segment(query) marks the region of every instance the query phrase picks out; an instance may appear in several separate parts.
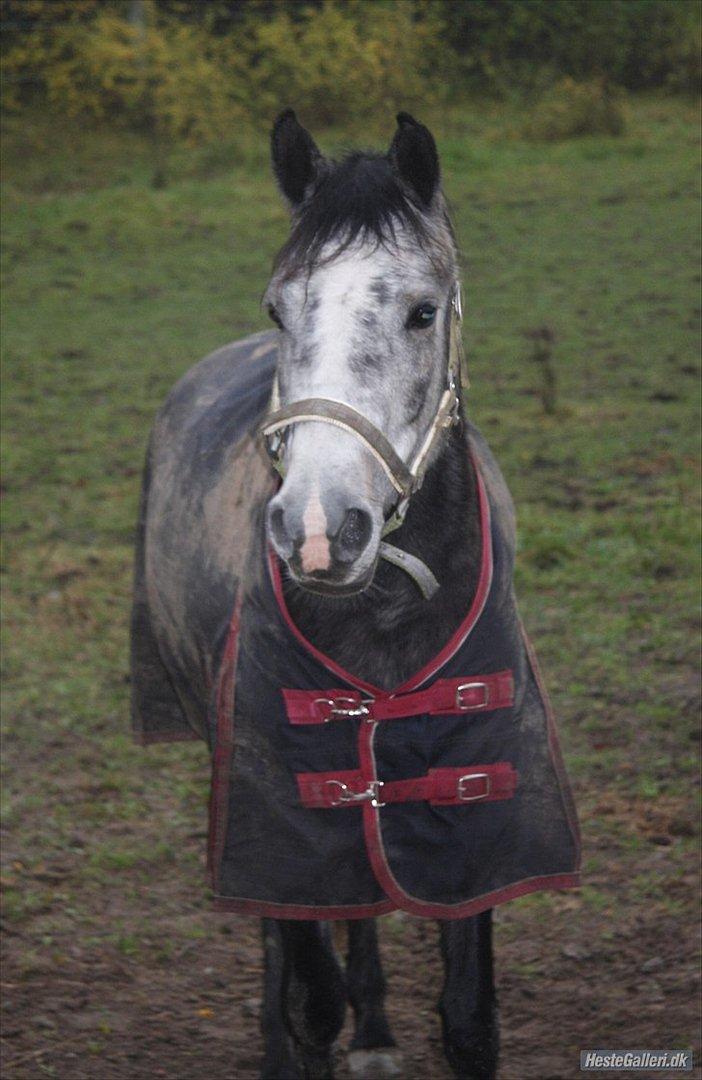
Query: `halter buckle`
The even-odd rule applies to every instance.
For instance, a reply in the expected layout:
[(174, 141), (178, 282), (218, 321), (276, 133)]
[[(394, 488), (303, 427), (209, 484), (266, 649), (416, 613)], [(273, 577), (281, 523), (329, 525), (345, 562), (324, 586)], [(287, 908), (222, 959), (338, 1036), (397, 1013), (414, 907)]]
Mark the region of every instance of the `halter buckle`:
[(461, 322), (463, 317), (463, 312), (461, 291), (461, 287), (459, 283), (456, 283), (451, 301), (453, 309), (459, 322)]
[(263, 441), (268, 456), (274, 468), (282, 474), (282, 451), (284, 439), (284, 431), (278, 431), (264, 437)]
[(461, 403), (456, 381), (455, 374), (450, 371), (448, 386), (453, 395), (453, 402), (447, 418), (446, 426), (452, 426), (458, 423), (461, 419), (460, 412)]

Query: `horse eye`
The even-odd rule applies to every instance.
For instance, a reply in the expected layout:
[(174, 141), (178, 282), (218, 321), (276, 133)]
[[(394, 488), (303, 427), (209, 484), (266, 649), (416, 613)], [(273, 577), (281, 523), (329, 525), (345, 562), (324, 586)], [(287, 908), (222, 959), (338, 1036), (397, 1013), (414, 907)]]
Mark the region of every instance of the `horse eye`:
[(281, 330), (284, 330), (284, 326), (279, 316), (277, 311), (273, 305), (268, 305), (268, 314), (273, 323)]
[(408, 328), (417, 328), (421, 329), (430, 326), (434, 321), (437, 309), (435, 304), (425, 302), (416, 306), (410, 313), (407, 324)]

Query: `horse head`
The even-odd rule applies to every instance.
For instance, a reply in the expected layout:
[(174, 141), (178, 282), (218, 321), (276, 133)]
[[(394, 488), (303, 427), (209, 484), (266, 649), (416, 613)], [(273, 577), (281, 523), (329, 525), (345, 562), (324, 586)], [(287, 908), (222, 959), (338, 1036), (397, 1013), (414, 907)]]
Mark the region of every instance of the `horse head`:
[(440, 167), (435, 142), (428, 129), (402, 112), (388, 153), (352, 152), (338, 162), (325, 158), (290, 109), (278, 118), (272, 130), (272, 168), (292, 214), (291, 234), (279, 254), (263, 301), (280, 332), (275, 400), (262, 428), (284, 481), (268, 506), (267, 528), (270, 541), (298, 584), (315, 592), (339, 595), (364, 590), (372, 580), (383, 535), (401, 521), (410, 499), (458, 412), (458, 299), (456, 247), (440, 185)]

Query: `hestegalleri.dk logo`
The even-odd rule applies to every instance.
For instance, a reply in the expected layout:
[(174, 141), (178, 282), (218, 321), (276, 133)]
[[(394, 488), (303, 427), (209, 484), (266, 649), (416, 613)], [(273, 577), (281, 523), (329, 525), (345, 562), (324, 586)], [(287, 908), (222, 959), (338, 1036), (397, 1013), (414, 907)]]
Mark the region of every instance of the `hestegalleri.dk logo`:
[(666, 1070), (693, 1071), (693, 1054), (691, 1050), (680, 1051), (664, 1050), (612, 1050), (597, 1049), (593, 1050), (581, 1050), (580, 1055), (580, 1071), (610, 1070), (614, 1071), (627, 1070)]

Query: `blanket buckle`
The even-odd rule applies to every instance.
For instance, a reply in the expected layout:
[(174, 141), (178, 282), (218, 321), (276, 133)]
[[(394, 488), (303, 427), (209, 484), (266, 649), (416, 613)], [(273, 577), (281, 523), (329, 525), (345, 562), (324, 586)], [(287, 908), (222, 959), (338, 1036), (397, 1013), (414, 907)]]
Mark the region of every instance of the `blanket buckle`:
[(367, 782), (367, 787), (365, 791), (358, 793), (354, 792), (349, 789), (348, 785), (338, 780), (331, 779), (324, 782), (324, 786), (328, 787), (332, 785), (339, 789), (339, 793), (331, 803), (331, 807), (337, 807), (349, 803), (353, 803), (366, 801), (370, 801), (372, 807), (377, 808), (386, 805), (379, 801), (380, 790), (383, 786), (383, 782), (378, 780), (371, 780)]
[[(487, 798), (491, 793), (492, 784), (490, 774), (483, 772), (467, 773), (460, 777), (457, 782), (457, 787), (456, 791), (457, 797), (461, 802), (466, 802), (475, 801)], [(485, 790), (477, 794), (470, 795), (465, 793), (467, 783), (476, 779), (485, 779)]]
[(359, 702), (354, 698), (345, 696), (339, 696), (333, 699), (322, 697), (315, 699), (314, 704), (323, 704), (329, 706), (329, 715), (323, 718), (326, 724), (334, 718), (341, 717), (367, 717), (371, 714), (368, 706), (371, 704), (371, 698), (365, 701)]
[[(490, 690), (488, 684), (482, 681), (465, 682), (456, 688), (455, 699), (455, 705), (458, 710), (463, 711), (468, 711), (484, 709), (488, 707), (490, 699)], [(482, 689), (484, 694), (483, 700), (475, 704), (470, 704), (464, 701), (463, 696), (468, 690)]]

